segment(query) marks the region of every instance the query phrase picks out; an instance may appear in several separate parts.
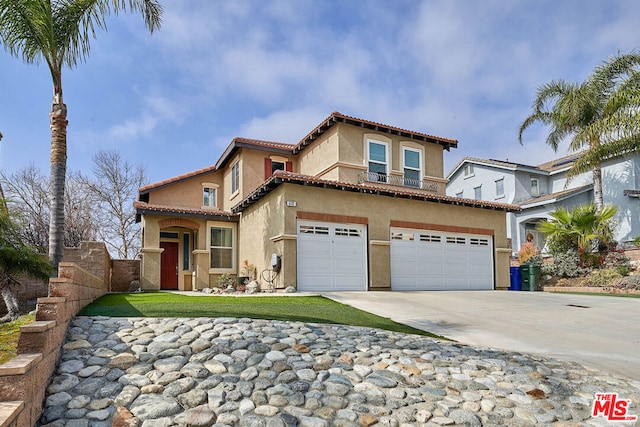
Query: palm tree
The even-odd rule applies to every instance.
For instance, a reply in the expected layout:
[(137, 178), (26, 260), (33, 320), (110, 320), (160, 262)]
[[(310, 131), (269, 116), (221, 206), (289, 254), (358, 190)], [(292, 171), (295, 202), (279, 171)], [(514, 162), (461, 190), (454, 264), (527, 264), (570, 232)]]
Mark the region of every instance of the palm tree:
[(571, 137), (569, 148), (572, 153), (585, 149), (585, 154), (574, 165), (568, 174), (570, 178), (589, 169), (593, 170), (594, 200), (596, 208), (599, 212), (603, 207), (602, 177), (601, 164), (607, 157), (608, 148), (629, 140), (630, 136), (638, 133), (638, 109), (640, 105), (638, 66), (640, 66), (640, 55), (634, 53), (617, 56), (597, 67), (583, 83), (568, 82), (563, 80), (553, 81), (538, 88), (533, 105), (533, 113), (524, 120), (519, 129), (519, 142), (523, 143), (522, 137), (525, 130), (534, 123), (539, 122), (551, 127), (545, 142), (556, 151), (563, 140)]
[(572, 241), (576, 246), (581, 257), (586, 253), (591, 251), (593, 241), (602, 242), (608, 242), (612, 239), (613, 231), (612, 219), (618, 211), (617, 207), (610, 205), (605, 205), (599, 212), (594, 203), (584, 205), (579, 206), (570, 211), (564, 208), (559, 208), (549, 215), (554, 219), (539, 223), (537, 229), (545, 234), (548, 238), (557, 239), (561, 239), (565, 238)]
[(50, 262), (56, 267), (63, 257), (64, 215), (64, 195), (67, 153), (66, 133), (67, 123), (67, 108), (63, 101), (62, 78), (62, 70), (64, 66), (72, 68), (89, 56), (91, 38), (95, 36), (95, 27), (106, 29), (106, 17), (112, 14), (116, 15), (121, 11), (142, 12), (147, 28), (152, 32), (161, 25), (162, 6), (155, 0), (0, 0), (0, 40), (9, 53), (29, 64), (45, 60), (51, 74), (53, 85), (53, 101), (50, 115), (51, 143), (50, 173), (51, 187), (50, 203), (51, 207), (49, 251)]

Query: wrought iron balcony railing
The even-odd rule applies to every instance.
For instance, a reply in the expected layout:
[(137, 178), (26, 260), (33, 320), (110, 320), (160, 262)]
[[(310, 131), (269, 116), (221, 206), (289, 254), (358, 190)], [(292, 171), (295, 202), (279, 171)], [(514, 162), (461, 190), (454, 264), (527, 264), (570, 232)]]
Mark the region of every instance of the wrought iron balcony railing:
[(361, 184), (365, 182), (379, 183), (384, 184), (406, 187), (426, 190), (436, 192), (439, 190), (439, 186), (437, 182), (425, 179), (423, 180), (419, 180), (402, 176), (390, 175), (373, 172), (362, 172), (358, 174), (358, 183)]

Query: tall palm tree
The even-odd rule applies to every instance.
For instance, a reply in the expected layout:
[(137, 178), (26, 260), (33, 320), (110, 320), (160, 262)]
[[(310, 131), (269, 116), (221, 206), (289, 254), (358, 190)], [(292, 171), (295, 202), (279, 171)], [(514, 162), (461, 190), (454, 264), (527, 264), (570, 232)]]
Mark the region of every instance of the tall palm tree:
[(95, 38), (95, 27), (106, 29), (106, 17), (112, 14), (117, 15), (120, 11), (142, 12), (147, 27), (151, 33), (160, 26), (162, 9), (157, 0), (0, 0), (0, 41), (9, 53), (29, 64), (45, 60), (51, 74), (53, 85), (53, 98), (50, 116), (51, 140), (50, 174), (51, 186), (50, 206), (51, 205), (49, 253), (50, 262), (56, 267), (63, 257), (64, 215), (64, 195), (67, 154), (66, 132), (67, 124), (67, 108), (63, 101), (62, 78), (62, 70), (65, 66), (71, 68), (86, 60), (89, 54), (91, 38)]
[(551, 127), (545, 142), (556, 151), (563, 140), (570, 138), (569, 148), (572, 153), (585, 149), (585, 154), (574, 165), (568, 174), (569, 178), (589, 169), (593, 170), (594, 200), (598, 212), (603, 208), (602, 175), (601, 164), (606, 158), (607, 148), (625, 141), (638, 127), (638, 109), (640, 105), (638, 66), (640, 68), (640, 55), (633, 53), (615, 57), (597, 67), (583, 83), (568, 82), (563, 80), (552, 81), (538, 88), (532, 107), (533, 113), (524, 120), (519, 129), (519, 142), (523, 143), (523, 132), (534, 123), (539, 122)]

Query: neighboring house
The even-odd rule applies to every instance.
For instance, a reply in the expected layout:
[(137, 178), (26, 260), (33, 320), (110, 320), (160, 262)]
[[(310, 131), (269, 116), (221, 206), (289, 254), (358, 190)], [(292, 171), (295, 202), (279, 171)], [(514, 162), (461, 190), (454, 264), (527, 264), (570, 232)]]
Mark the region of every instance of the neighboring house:
[[(507, 244), (505, 215), (519, 207), (492, 201), (461, 200), (445, 195), (446, 181), (443, 170), (443, 152), (457, 146), (456, 140), (434, 136), (347, 116), (334, 112), (295, 145), (235, 137), (214, 165), (139, 188), (139, 200), (135, 204), (138, 220), (142, 222), (142, 284), (145, 289), (167, 289), (196, 290), (215, 286), (220, 274), (240, 275), (245, 260), (256, 266), (261, 285), (278, 290), (292, 285), (301, 291), (469, 289), (506, 289), (509, 285), (509, 251)], [(273, 272), (272, 260), (281, 267)]]
[[(515, 255), (530, 233), (534, 237), (534, 241), (540, 248), (544, 247), (544, 236), (535, 229), (540, 221), (551, 219), (550, 213), (561, 207), (569, 209), (593, 201), (593, 185), (591, 172), (581, 174), (571, 180), (567, 180), (567, 173), (580, 154), (570, 155), (535, 166), (490, 159), (464, 158), (448, 173), (447, 195), (455, 197), (508, 203), (520, 205), (521, 210), (507, 214), (507, 235), (512, 241), (512, 247)], [(640, 203), (638, 199), (640, 192), (640, 155), (633, 154), (607, 161), (602, 166), (604, 203), (618, 206), (616, 240), (623, 244), (640, 235)]]

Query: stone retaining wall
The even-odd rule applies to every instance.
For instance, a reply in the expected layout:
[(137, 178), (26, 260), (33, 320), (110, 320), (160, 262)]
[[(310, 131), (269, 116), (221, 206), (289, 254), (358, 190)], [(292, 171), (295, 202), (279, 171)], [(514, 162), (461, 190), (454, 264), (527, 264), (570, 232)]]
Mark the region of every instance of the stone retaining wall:
[(84, 270), (74, 263), (62, 262), (59, 266), (58, 277), (50, 279), (50, 297), (37, 299), (36, 321), (22, 327), (17, 348), (17, 356), (4, 364), (0, 365), (0, 427), (32, 427), (40, 417), (46, 388), (55, 369), (68, 326), (72, 318), (86, 305), (109, 291), (109, 286), (102, 277), (98, 277)]

